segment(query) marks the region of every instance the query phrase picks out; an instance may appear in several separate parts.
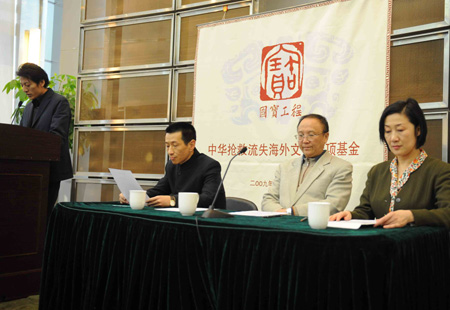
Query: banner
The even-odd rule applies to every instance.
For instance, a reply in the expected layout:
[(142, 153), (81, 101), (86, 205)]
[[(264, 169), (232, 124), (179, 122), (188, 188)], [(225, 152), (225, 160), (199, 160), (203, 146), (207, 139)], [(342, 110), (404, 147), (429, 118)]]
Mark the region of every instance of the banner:
[(263, 195), (271, 185), (276, 167), (282, 162), (302, 155), (295, 137), (298, 121), (302, 115), (313, 113), (321, 114), (327, 118), (330, 126), (330, 135), (326, 147), (331, 153), (352, 163), (354, 168), (352, 196), (346, 209), (352, 210), (359, 202), (359, 198), (365, 185), (367, 173), (371, 166), (384, 160), (384, 146), (379, 142), (378, 123), (382, 111), (388, 102), (388, 89), (391, 0), (337, 0), (280, 11), (199, 26), (195, 70), (193, 123), (197, 131), (197, 149), (222, 163), (222, 175), (230, 159), (245, 145), (248, 149), (247, 153), (238, 157), (233, 161), (224, 184), (227, 196), (235, 196), (252, 200), (260, 207)]

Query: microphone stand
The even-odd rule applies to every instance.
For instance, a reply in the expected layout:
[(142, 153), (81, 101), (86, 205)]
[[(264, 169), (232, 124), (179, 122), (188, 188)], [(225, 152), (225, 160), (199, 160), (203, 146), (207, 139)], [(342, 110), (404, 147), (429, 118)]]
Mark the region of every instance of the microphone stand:
[(221, 188), (226, 175), (231, 163), (235, 157), (246, 152), (247, 151), (247, 147), (243, 147), (239, 152), (239, 153), (233, 156), (228, 165), (220, 184), (212, 203), (207, 210), (203, 213), (201, 217), (204, 218), (227, 218), (234, 217), (234, 216), (228, 213), (220, 211), (214, 209), (214, 205), (218, 196), (219, 192)]

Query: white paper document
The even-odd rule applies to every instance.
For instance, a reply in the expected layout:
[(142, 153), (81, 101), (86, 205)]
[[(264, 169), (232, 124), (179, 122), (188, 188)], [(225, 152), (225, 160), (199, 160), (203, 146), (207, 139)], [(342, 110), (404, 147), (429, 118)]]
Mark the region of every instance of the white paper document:
[[(180, 208), (175, 208), (171, 207), (169, 208), (155, 208), (155, 210), (161, 211), (165, 211), (180, 212), (179, 209)], [(200, 207), (196, 208), (195, 212), (201, 211), (205, 211), (209, 208), (203, 208)]]
[(348, 221), (343, 220), (339, 221), (329, 221), (327, 227), (335, 228), (350, 229), (358, 229), (363, 225), (373, 225), (376, 223), (376, 219), (370, 220), (353, 219)]
[[(124, 196), (129, 202), (129, 191), (132, 190), (143, 190), (142, 188), (137, 181), (130, 170), (124, 170), (109, 168), (109, 170), (111, 173), (119, 189)], [(149, 199), (148, 195), (145, 199)]]
[(261, 211), (254, 210), (250, 211), (241, 211), (231, 212), (228, 214), (237, 215), (247, 216), (262, 217), (273, 217), (286, 215), (285, 213), (275, 212)]

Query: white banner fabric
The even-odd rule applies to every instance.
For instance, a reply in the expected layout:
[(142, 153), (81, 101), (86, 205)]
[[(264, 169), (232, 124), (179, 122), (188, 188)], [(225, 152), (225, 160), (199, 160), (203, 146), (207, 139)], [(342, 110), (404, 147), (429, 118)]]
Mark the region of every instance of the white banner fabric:
[(329, 120), (330, 134), (326, 147), (331, 153), (352, 163), (354, 168), (352, 196), (347, 208), (351, 210), (358, 204), (370, 167), (384, 159), (384, 146), (379, 142), (378, 124), (379, 118), (388, 100), (388, 89), (391, 0), (343, 0), (327, 2), (233, 20), (199, 26), (195, 69), (194, 108), (193, 122), (197, 131), (197, 149), (222, 163), (222, 175), (230, 159), (244, 145), (248, 147), (247, 153), (236, 158), (231, 165), (224, 183), (227, 196), (243, 197), (253, 201), (260, 207), (263, 195), (271, 184), (275, 170), (279, 163), (302, 155), (295, 136), (300, 115), (314, 113), (323, 115)]

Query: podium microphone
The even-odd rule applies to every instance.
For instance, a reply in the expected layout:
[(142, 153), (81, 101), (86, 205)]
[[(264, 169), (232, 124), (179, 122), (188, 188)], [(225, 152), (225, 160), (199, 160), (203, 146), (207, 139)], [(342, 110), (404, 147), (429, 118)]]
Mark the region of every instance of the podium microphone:
[(14, 122), (14, 121), (17, 117), (17, 116), (19, 113), (18, 108), (19, 110), (22, 105), (23, 105), (23, 101), (19, 101), (18, 106), (16, 112), (15, 114), (14, 112), (13, 118), (11, 124), (12, 126)]
[(232, 217), (234, 216), (228, 213), (216, 210), (214, 210), (214, 205), (218, 196), (219, 192), (221, 188), (226, 175), (231, 163), (235, 157), (246, 152), (248, 148), (244, 146), (239, 152), (239, 153), (233, 156), (229, 163), (219, 186), (217, 190), (216, 194), (212, 203), (209, 207), (208, 210), (203, 213), (201, 217), (204, 218), (225, 218)]

